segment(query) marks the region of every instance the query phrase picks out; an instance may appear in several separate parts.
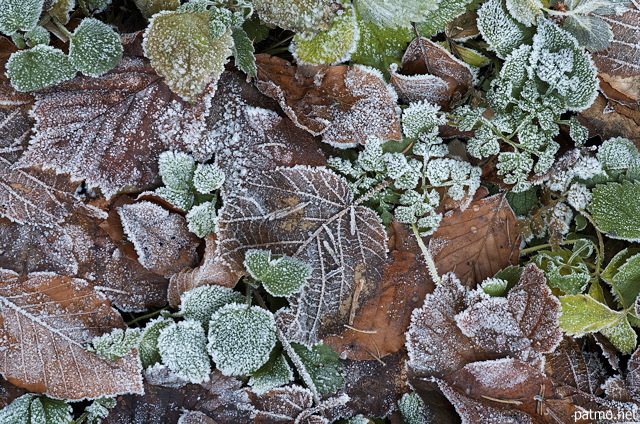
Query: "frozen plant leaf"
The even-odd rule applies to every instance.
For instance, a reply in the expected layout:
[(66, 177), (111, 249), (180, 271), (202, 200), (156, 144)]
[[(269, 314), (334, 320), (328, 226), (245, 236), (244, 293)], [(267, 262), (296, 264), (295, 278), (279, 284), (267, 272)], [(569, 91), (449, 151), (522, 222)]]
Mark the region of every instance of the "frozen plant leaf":
[(253, 278), (261, 281), (267, 292), (273, 296), (277, 296), (282, 297), (291, 295), (300, 291), (311, 274), (311, 266), (288, 256), (283, 256), (272, 260), (270, 251), (252, 249), (245, 252), (245, 259), (244, 263), (247, 270)]
[(389, 66), (393, 63), (399, 62), (408, 42), (412, 40), (413, 34), (410, 28), (406, 27), (399, 27), (393, 28), (381, 27), (357, 18), (359, 36), (356, 49), (351, 54), (351, 60), (355, 63), (370, 66), (384, 72), (388, 70)]
[(100, 357), (114, 361), (118, 360), (130, 353), (132, 349), (137, 348), (141, 335), (140, 329), (129, 328), (125, 331), (119, 328), (115, 328), (112, 332), (99, 336), (93, 338), (92, 343), (92, 347), (87, 350), (95, 353)]
[(600, 184), (594, 187), (592, 201), (587, 208), (594, 218), (599, 230), (607, 234), (609, 238), (620, 239), (630, 241), (640, 241), (640, 204), (637, 200), (640, 196), (640, 182), (623, 181), (622, 183), (614, 183)]
[(224, 182), (225, 176), (222, 170), (215, 164), (198, 164), (193, 174), (193, 187), (199, 192), (203, 194), (209, 193), (220, 188)]
[(138, 344), (138, 350), (143, 368), (147, 368), (161, 361), (161, 359), (157, 344), (158, 338), (162, 330), (174, 322), (173, 320), (163, 317), (159, 317), (148, 322), (141, 332)]
[(563, 28), (568, 32), (575, 37), (579, 44), (591, 52), (596, 52), (606, 50), (613, 39), (613, 33), (608, 23), (601, 18), (596, 16), (578, 15), (567, 16), (563, 24)]
[(335, 392), (344, 387), (345, 383), (343, 372), (344, 365), (340, 362), (339, 356), (330, 346), (322, 344), (315, 345), (310, 348), (297, 343), (291, 343), (293, 349), (300, 358), (306, 371), (313, 381), (318, 391), (323, 394)]
[(366, 21), (374, 24), (378, 26), (389, 27), (407, 27), (413, 22), (419, 22), (425, 19), (427, 12), (435, 9), (438, 4), (438, 0), (410, 0), (399, 2), (391, 0), (358, 0), (356, 3), (359, 15)]
[(446, 124), (446, 117), (440, 111), (440, 107), (425, 101), (412, 103), (403, 111), (402, 118), (402, 126), (403, 132), (406, 137), (414, 139), (423, 134), (429, 134), (435, 132), (440, 125)]
[(309, 389), (296, 385), (273, 389), (260, 395), (252, 398), (252, 404), (254, 407), (253, 422), (259, 424), (286, 423), (295, 422), (296, 418), (304, 411), (313, 406), (313, 394)]
[(506, 0), (506, 7), (512, 16), (521, 23), (527, 26), (533, 26), (536, 22), (536, 18), (542, 14), (543, 3), (539, 0)]
[(541, 251), (535, 256), (533, 260), (545, 273), (549, 285), (560, 290), (565, 294), (575, 295), (583, 293), (591, 278), (588, 267), (582, 258), (567, 249), (560, 248), (555, 251)]
[[(57, 19), (63, 24), (65, 25), (69, 22), (70, 14), (75, 7), (75, 0), (55, 0), (48, 2), (51, 4), (47, 10), (49, 14)], [(45, 3), (45, 5), (49, 3)]]
[(634, 305), (640, 291), (640, 285), (637, 283), (640, 278), (640, 255), (636, 249), (624, 249), (613, 257), (601, 275), (601, 278), (607, 282), (613, 290), (614, 296), (622, 308), (626, 309)]
[(155, 14), (164, 10), (172, 11), (177, 9), (180, 5), (180, 0), (134, 0), (134, 2), (145, 18), (149, 19)]
[(158, 161), (159, 169), (159, 174), (161, 175), (163, 183), (170, 188), (177, 191), (186, 191), (191, 189), (196, 165), (192, 156), (182, 152), (167, 151), (160, 154)]
[(207, 354), (206, 338), (204, 330), (199, 322), (191, 320), (187, 320), (171, 324), (161, 330), (157, 342), (158, 351), (163, 363), (165, 364), (179, 376), (188, 380), (193, 383), (200, 383), (209, 381), (209, 375), (211, 371), (210, 360)]
[(270, 354), (276, 343), (276, 331), (274, 318), (272, 313), (257, 306), (250, 307), (242, 304), (229, 304), (219, 309), (212, 317), (209, 326), (207, 349), (218, 369), (225, 375), (246, 375), (256, 371), (268, 361)]
[(310, 36), (321, 30), (329, 28), (330, 20), (334, 13), (342, 8), (338, 0), (301, 0), (293, 2), (286, 0), (254, 0), (253, 3), (254, 10), (265, 23), (276, 25), (284, 29), (293, 31), (303, 36)]
[(567, 295), (559, 298), (562, 306), (562, 313), (560, 317), (560, 325), (566, 333), (573, 336), (580, 337), (588, 333), (596, 332), (606, 328), (614, 326), (622, 319), (624, 319), (624, 313), (611, 310), (608, 306), (596, 300), (589, 295)]
[(189, 231), (201, 238), (205, 237), (206, 235), (214, 232), (216, 227), (217, 216), (215, 204), (214, 202), (205, 202), (193, 207), (192, 207), (186, 216)]
[(100, 13), (104, 11), (107, 7), (107, 6), (111, 4), (112, 0), (86, 0), (86, 4), (89, 10), (90, 10), (94, 13)]
[(255, 63), (253, 42), (249, 37), (246, 31), (241, 28), (233, 28), (231, 34), (234, 42), (232, 47), (232, 51), (235, 63), (238, 68), (250, 76), (256, 76), (257, 69)]
[(598, 152), (597, 157), (601, 164), (603, 169), (607, 171), (628, 170), (634, 171), (640, 168), (640, 154), (637, 147), (628, 139), (620, 137), (616, 137), (605, 141), (598, 147)]
[(505, 280), (498, 278), (489, 278), (484, 281), (481, 285), (482, 290), (487, 294), (491, 296), (503, 296), (506, 292), (507, 287), (509, 283)]
[(69, 53), (69, 60), (74, 67), (86, 75), (96, 77), (108, 71), (118, 64), (122, 58), (123, 50), (119, 35), (108, 25), (94, 18), (85, 18), (75, 30), (70, 40)]
[(489, 0), (484, 2), (478, 11), (477, 25), (483, 37), (496, 52), (499, 57), (504, 59), (515, 49), (529, 42), (534, 32), (515, 20), (509, 13), (501, 0)]
[(0, 0), (0, 32), (9, 35), (13, 35), (17, 30), (26, 31), (32, 30), (36, 25), (42, 11), (44, 0)]
[(87, 424), (99, 424), (107, 417), (109, 413), (109, 409), (113, 408), (116, 404), (116, 400), (114, 398), (102, 397), (104, 398), (99, 398), (93, 401), (90, 405), (85, 408), (85, 413), (87, 413), (86, 420)]
[(45, 45), (37, 45), (32, 48), (27, 50), (23, 50), (13, 53), (6, 65), (7, 71), (7, 75), (10, 79), (12, 86), (19, 91), (30, 91), (37, 90), (58, 84), (73, 77), (76, 72), (73, 68), (68, 58), (61, 50)]
[(25, 34), (25, 38), (29, 47), (32, 47), (36, 45), (41, 44), (48, 45), (50, 41), (50, 33), (46, 29), (41, 26), (36, 26), (35, 28)]
[(626, 316), (616, 322), (613, 326), (601, 329), (600, 333), (604, 335), (622, 354), (627, 355), (631, 354), (636, 347), (637, 343), (637, 335), (635, 331), (631, 326)]
[(356, 22), (353, 6), (346, 4), (346, 9), (332, 19), (330, 27), (315, 34), (311, 37), (307, 38), (299, 36), (295, 36), (290, 49), (297, 63), (301, 65), (306, 64), (324, 64), (345, 62), (350, 59), (350, 54), (356, 49), (359, 37), (359, 28)]
[(164, 76), (169, 87), (189, 102), (195, 102), (198, 95), (202, 93), (209, 82), (217, 81), (231, 52), (233, 41), (229, 30), (214, 40), (209, 33), (209, 12), (198, 13), (163, 11), (154, 15), (147, 28), (143, 45), (145, 55), (151, 59), (151, 64), (160, 75)]
[(16, 399), (0, 412), (0, 421), (4, 424), (67, 424), (73, 421), (72, 408), (65, 400), (53, 399), (43, 396), (37, 396), (33, 394), (26, 394)]
[(473, 0), (440, 0), (436, 8), (427, 12), (425, 17), (421, 21), (416, 24), (416, 28), (421, 37), (430, 38), (444, 30), (446, 24), (465, 12), (469, 4), (473, 2)]
[(286, 384), (294, 380), (293, 370), (292, 370), (283, 354), (279, 354), (272, 358), (259, 369), (251, 374), (249, 382), (253, 392), (260, 395), (268, 391)]
[(26, 277), (20, 277), (14, 272), (3, 270), (0, 274), (2, 285), (0, 292), (0, 313), (2, 317), (2, 346), (5, 352), (0, 359), (0, 370), (5, 378), (14, 384), (52, 397), (72, 399), (95, 398), (142, 391), (141, 366), (136, 351), (115, 362), (106, 360), (84, 349), (84, 345), (105, 331), (124, 326), (120, 315), (101, 294), (94, 292), (92, 287), (84, 280), (71, 278), (48, 273), (33, 273)]
[(232, 303), (241, 304), (247, 300), (243, 295), (229, 288), (216, 285), (205, 285), (193, 289), (185, 293), (181, 296), (180, 309), (179, 314), (185, 318), (200, 322), (205, 330), (208, 330), (210, 321), (212, 316), (217, 310), (226, 305)]
[(435, 418), (426, 407), (420, 396), (415, 392), (410, 393), (405, 393), (398, 403), (398, 408), (406, 424), (429, 424), (433, 422)]

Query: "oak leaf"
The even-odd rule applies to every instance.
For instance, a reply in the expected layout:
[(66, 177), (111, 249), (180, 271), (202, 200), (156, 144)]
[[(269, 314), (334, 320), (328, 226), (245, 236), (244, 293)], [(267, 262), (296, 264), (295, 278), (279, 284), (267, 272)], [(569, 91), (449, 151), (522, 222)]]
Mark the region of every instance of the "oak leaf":
[(91, 341), (92, 337), (100, 335), (113, 329), (124, 327), (121, 316), (102, 295), (93, 291), (91, 285), (85, 281), (48, 273), (34, 273), (22, 278), (10, 270), (1, 270), (0, 308), (3, 355), (0, 359), (0, 370), (5, 378), (15, 385), (56, 398), (79, 399), (116, 395), (121, 393), (142, 392), (141, 363), (135, 351), (116, 362), (105, 360), (86, 350), (83, 345)]

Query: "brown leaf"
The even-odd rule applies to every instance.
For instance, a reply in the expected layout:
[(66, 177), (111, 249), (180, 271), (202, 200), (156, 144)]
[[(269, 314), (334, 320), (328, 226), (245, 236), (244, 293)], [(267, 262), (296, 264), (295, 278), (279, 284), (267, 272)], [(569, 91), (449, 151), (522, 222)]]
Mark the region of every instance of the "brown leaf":
[(291, 340), (313, 344), (326, 335), (342, 331), (343, 325), (349, 323), (353, 311), (370, 296), (380, 278), (380, 274), (386, 258), (386, 235), (378, 217), (374, 212), (354, 201), (352, 193), (343, 179), (328, 169), (298, 166), (291, 168), (278, 168), (274, 171), (249, 177), (243, 187), (228, 194), (219, 215), (217, 235), (222, 258), (234, 269), (242, 269), (245, 251), (253, 248), (270, 250), (275, 254), (285, 254), (309, 264), (312, 269), (311, 276), (300, 292), (289, 297), (290, 308), (279, 313)]
[(254, 423), (259, 424), (292, 423), (304, 411), (313, 406), (313, 396), (310, 390), (299, 386), (294, 385), (292, 386), (273, 389), (259, 396), (256, 395), (252, 392), (248, 392), (252, 400), (252, 404), (255, 409), (255, 412), (252, 417)]
[(192, 106), (170, 91), (162, 78), (155, 73), (147, 60), (135, 56), (139, 38), (126, 45), (124, 58), (114, 69), (97, 78), (78, 76), (55, 87), (38, 92), (32, 114), (36, 118), (35, 135), (27, 151), (17, 165), (22, 167), (37, 165), (53, 169), (59, 173), (69, 173), (73, 180), (85, 180), (90, 187), (99, 186), (107, 198), (124, 188), (145, 187), (156, 179), (158, 155), (163, 151), (171, 149), (185, 149), (200, 137), (207, 113), (206, 100), (212, 95), (213, 85), (208, 89), (196, 105)]
[(1, 337), (4, 354), (0, 359), (0, 370), (5, 378), (16, 385), (38, 393), (45, 393), (56, 398), (80, 399), (143, 391), (139, 356), (135, 351), (116, 362), (105, 360), (85, 350), (84, 344), (90, 342), (93, 337), (124, 326), (119, 314), (102, 295), (96, 293), (87, 281), (46, 273), (35, 273), (23, 278), (8, 270), (0, 270), (0, 315), (2, 320)]
[(29, 392), (22, 388), (16, 386), (10, 383), (4, 379), (0, 377), (0, 409), (4, 408), (8, 405), (15, 399)]
[(474, 78), (469, 66), (457, 59), (442, 47), (423, 37), (419, 37), (413, 40), (403, 56), (400, 69), (392, 65), (390, 70), (391, 78), (391, 83), (398, 93), (399, 98), (406, 103), (425, 101), (440, 105), (443, 109), (448, 110), (449, 106), (464, 96), (473, 85)]
[(629, 107), (619, 103), (607, 100), (603, 95), (599, 95), (591, 106), (587, 109), (581, 112), (578, 116), (579, 121), (589, 129), (589, 136), (591, 137), (599, 135), (604, 140), (614, 137), (625, 137), (632, 141), (636, 146), (640, 146), (640, 133), (636, 130), (640, 125), (640, 108), (637, 106)]
[(627, 389), (630, 395), (635, 402), (640, 402), (640, 348), (638, 348), (632, 355), (628, 363), (627, 369), (627, 373), (625, 377), (625, 382), (627, 386)]
[(279, 101), (283, 110), (294, 123), (314, 135), (322, 135), (324, 142), (345, 147), (357, 144), (365, 144), (369, 136), (385, 139), (401, 140), (401, 136), (399, 120), (396, 111), (396, 96), (394, 91), (385, 84), (381, 76), (368, 68), (343, 66), (309, 67), (297, 67), (285, 60), (274, 56), (258, 55), (256, 59), (257, 73), (256, 85), (261, 92)]
[(134, 244), (140, 264), (152, 271), (167, 278), (186, 267), (195, 266), (197, 255), (196, 249), (201, 240), (188, 230), (186, 220), (181, 215), (170, 212), (157, 205), (147, 201), (143, 201), (134, 204), (124, 205), (118, 209), (124, 230), (130, 241)]
[(181, 424), (219, 424), (214, 419), (199, 411), (185, 411), (180, 417), (178, 422)]

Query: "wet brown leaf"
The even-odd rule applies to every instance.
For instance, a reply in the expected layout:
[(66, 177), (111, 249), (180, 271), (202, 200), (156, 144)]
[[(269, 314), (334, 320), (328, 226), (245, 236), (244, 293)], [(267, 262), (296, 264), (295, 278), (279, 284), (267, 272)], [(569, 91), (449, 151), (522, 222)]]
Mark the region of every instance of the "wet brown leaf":
[(93, 398), (142, 391), (141, 365), (136, 351), (115, 362), (105, 360), (85, 350), (84, 345), (94, 337), (124, 326), (121, 316), (102, 295), (96, 293), (88, 282), (50, 273), (35, 273), (23, 278), (8, 270), (0, 270), (0, 291), (1, 343), (4, 354), (0, 359), (0, 370), (6, 379), (16, 385), (38, 393), (45, 393), (53, 397), (73, 399)]
[(399, 120), (395, 109), (396, 99), (395, 92), (383, 82), (381, 75), (367, 68), (343, 66), (309, 67), (297, 67), (285, 60), (274, 56), (258, 55), (256, 61), (258, 71), (255, 83), (261, 92), (277, 100), (285, 113), (296, 125), (314, 135), (322, 135), (324, 142), (345, 147), (357, 144), (365, 144), (369, 136), (385, 139), (400, 140), (401, 136)]

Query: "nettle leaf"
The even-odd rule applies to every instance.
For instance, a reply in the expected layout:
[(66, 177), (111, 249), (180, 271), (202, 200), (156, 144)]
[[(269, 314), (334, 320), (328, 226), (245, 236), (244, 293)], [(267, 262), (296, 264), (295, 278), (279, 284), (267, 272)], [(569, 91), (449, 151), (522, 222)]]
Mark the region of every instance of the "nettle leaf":
[(605, 141), (598, 147), (598, 152), (597, 157), (601, 164), (603, 169), (607, 171), (628, 170), (635, 172), (640, 166), (640, 153), (635, 145), (628, 139), (620, 137), (616, 137)]
[(148, 322), (141, 332), (138, 344), (138, 350), (143, 368), (147, 368), (161, 361), (161, 357), (157, 345), (160, 332), (174, 322), (173, 320), (163, 317), (159, 317)]
[(19, 91), (30, 91), (37, 90), (58, 84), (71, 78), (77, 73), (71, 64), (68, 57), (60, 50), (46, 45), (37, 45), (32, 48), (27, 50), (23, 50), (13, 53), (6, 65), (7, 71), (7, 75), (10, 79), (12, 86)]
[(187, 320), (170, 324), (161, 330), (157, 340), (157, 348), (162, 361), (166, 365), (179, 376), (193, 383), (200, 383), (209, 381), (209, 375), (211, 371), (210, 361), (207, 351), (207, 340), (204, 329), (199, 322), (191, 320)]
[(589, 295), (568, 295), (559, 297), (562, 308), (562, 313), (560, 317), (560, 325), (566, 333), (573, 336), (580, 337), (588, 333), (596, 332), (615, 325), (622, 319), (624, 319), (624, 313), (612, 310), (606, 305), (598, 301)]
[(248, 75), (252, 76), (256, 76), (257, 70), (255, 63), (255, 60), (253, 42), (249, 37), (246, 31), (241, 28), (232, 28), (232, 34), (233, 42), (232, 51), (235, 63), (237, 67)]
[(247, 300), (242, 294), (229, 288), (216, 285), (204, 285), (206, 286), (197, 287), (185, 293), (181, 296), (180, 309), (179, 314), (187, 319), (195, 320), (200, 322), (205, 330), (207, 331), (212, 315), (220, 308), (230, 303), (242, 303)]
[(425, 404), (417, 393), (414, 392), (410, 393), (405, 393), (398, 403), (398, 408), (404, 421), (408, 424), (427, 424), (433, 421), (435, 418), (425, 406)]
[(473, 0), (440, 0), (436, 8), (427, 12), (420, 22), (416, 23), (416, 28), (421, 37), (430, 38), (438, 33), (444, 31), (445, 25), (465, 12), (467, 8), (467, 6), (473, 2)]
[(216, 206), (214, 202), (205, 202), (193, 207), (185, 217), (187, 221), (189, 231), (201, 238), (215, 231), (217, 219)]
[(66, 25), (69, 22), (70, 14), (75, 7), (75, 0), (53, 0), (47, 10), (49, 14), (59, 20), (61, 23)]
[(339, 0), (301, 0), (293, 2), (286, 0), (253, 0), (252, 3), (255, 11), (265, 23), (276, 25), (282, 28), (293, 31), (302, 36), (310, 36), (321, 30), (327, 29), (330, 25), (330, 21), (334, 13), (343, 8)]
[(49, 31), (44, 28), (40, 26), (36, 26), (35, 28), (25, 34), (25, 38), (29, 47), (32, 47), (36, 45), (41, 44), (48, 45), (50, 41), (50, 35)]
[(94, 337), (92, 341), (92, 347), (87, 349), (97, 354), (101, 357), (109, 360), (116, 361), (130, 353), (132, 349), (137, 347), (141, 336), (139, 329), (128, 328), (125, 332), (119, 328), (115, 328), (111, 333), (107, 333), (101, 336)]
[(2, 346), (4, 353), (0, 359), (0, 371), (6, 379), (18, 386), (59, 398), (75, 399), (92, 398), (142, 391), (141, 364), (135, 351), (116, 362), (106, 360), (84, 349), (84, 344), (105, 330), (124, 327), (121, 316), (102, 295), (93, 291), (91, 285), (84, 280), (71, 278), (48, 273), (35, 273), (22, 278), (13, 272), (2, 269), (0, 276), (2, 283), (0, 293), (0, 314), (2, 318)]
[(118, 64), (122, 58), (123, 50), (119, 35), (108, 25), (94, 18), (84, 18), (74, 32), (70, 40), (69, 53), (69, 59), (74, 67), (86, 75), (96, 77), (108, 71)]
[(356, 22), (354, 7), (347, 5), (345, 10), (339, 15), (332, 18), (331, 25), (328, 29), (322, 30), (310, 37), (305, 38), (299, 35), (295, 36), (290, 48), (291, 51), (298, 64), (318, 64), (339, 63), (349, 60), (351, 53), (357, 48), (359, 36), (359, 28)]
[(43, 396), (38, 396), (31, 394), (26, 394), (16, 399), (6, 407), (0, 411), (0, 421), (4, 424), (35, 424), (39, 423), (54, 424), (67, 424), (73, 421), (72, 408), (65, 400), (53, 399)]
[(637, 283), (640, 278), (640, 256), (637, 249), (624, 249), (615, 255), (611, 260), (601, 275), (602, 279), (606, 281), (612, 287), (614, 296), (622, 308), (626, 309), (634, 305), (640, 291), (640, 285)]
[(390, 27), (407, 27), (413, 22), (419, 22), (425, 19), (425, 15), (430, 11), (435, 9), (438, 4), (438, 0), (410, 0), (399, 2), (391, 0), (358, 0), (356, 3), (359, 15), (366, 21), (379, 26)]
[(330, 346), (319, 344), (315, 345), (310, 348), (297, 343), (291, 343), (293, 349), (300, 358), (307, 372), (313, 381), (318, 391), (323, 394), (332, 393), (344, 387), (345, 381), (342, 371), (344, 365), (340, 362), (338, 354), (332, 350)]
[(149, 19), (155, 14), (164, 10), (175, 11), (180, 5), (180, 0), (134, 0), (134, 2), (145, 18)]
[(621, 353), (626, 355), (631, 354), (636, 347), (637, 343), (637, 335), (635, 331), (631, 326), (628, 320), (628, 316), (625, 316), (617, 321), (615, 325), (599, 330)]
[(196, 167), (196, 163), (191, 155), (181, 152), (176, 152), (168, 151), (160, 154), (158, 161), (159, 173), (162, 178), (163, 183), (170, 188), (177, 191), (189, 191), (192, 187), (192, 183)]
[(591, 202), (587, 208), (595, 220), (599, 230), (607, 234), (608, 238), (621, 239), (629, 241), (640, 241), (640, 204), (637, 200), (640, 196), (640, 182), (623, 181), (622, 183), (610, 183), (597, 185), (593, 191), (593, 196)]
[(199, 192), (203, 194), (209, 193), (220, 188), (224, 182), (225, 178), (224, 172), (215, 164), (198, 164), (193, 174), (193, 187)]
[(286, 320), (290, 339), (311, 345), (335, 328), (341, 331), (343, 324), (349, 322), (350, 310), (355, 310), (381, 276), (381, 269), (386, 257), (386, 234), (377, 215), (372, 211), (354, 202), (352, 193), (343, 179), (327, 169), (299, 166), (292, 168), (280, 168), (246, 179), (245, 187), (228, 194), (218, 222), (219, 249), (224, 260), (235, 268), (242, 270), (245, 250), (266, 248), (275, 254), (289, 256), (312, 266), (311, 276), (301, 292), (289, 298), (291, 307), (279, 317)]
[(477, 25), (483, 37), (496, 52), (499, 57), (504, 59), (515, 49), (524, 44), (528, 43), (533, 35), (533, 30), (526, 27), (514, 19), (509, 13), (501, 0), (488, 0), (479, 8), (478, 12)]
[(506, 7), (512, 16), (521, 23), (527, 26), (535, 25), (537, 17), (541, 15), (543, 6), (542, 2), (539, 0), (506, 0)]
[(209, 326), (207, 349), (218, 369), (225, 375), (246, 375), (255, 372), (269, 360), (270, 354), (276, 343), (276, 331), (274, 318), (271, 312), (256, 306), (251, 307), (241, 304), (229, 304), (219, 309), (212, 317)]
[(158, 73), (164, 77), (170, 88), (184, 99), (192, 103), (196, 101), (197, 96), (203, 92), (208, 83), (217, 81), (231, 53), (231, 48), (233, 41), (229, 30), (216, 39), (210, 36), (209, 17), (208, 12), (199, 13), (164, 11), (153, 16), (145, 33), (145, 38), (143, 44), (145, 55), (151, 59), (151, 64)]
[(285, 256), (275, 259), (271, 259), (271, 252), (262, 250), (252, 249), (246, 252), (244, 264), (251, 276), (256, 279), (261, 281), (267, 292), (273, 296), (288, 296), (299, 292), (311, 274), (311, 267), (301, 261)]
[(270, 390), (284, 385), (294, 380), (293, 371), (283, 354), (278, 354), (272, 358), (259, 369), (251, 374), (249, 381), (249, 385), (252, 386), (252, 391), (257, 394), (260, 395)]
[(25, 31), (29, 31), (35, 27), (42, 11), (44, 0), (0, 0), (0, 32), (9, 35), (13, 35), (17, 30)]
[(357, 24), (359, 28), (359, 36), (356, 49), (351, 54), (351, 60), (355, 63), (361, 64), (373, 67), (383, 72), (388, 70), (389, 66), (393, 63), (399, 62), (407, 45), (413, 38), (413, 33), (410, 27), (399, 27), (391, 28), (378, 26), (357, 17)]

